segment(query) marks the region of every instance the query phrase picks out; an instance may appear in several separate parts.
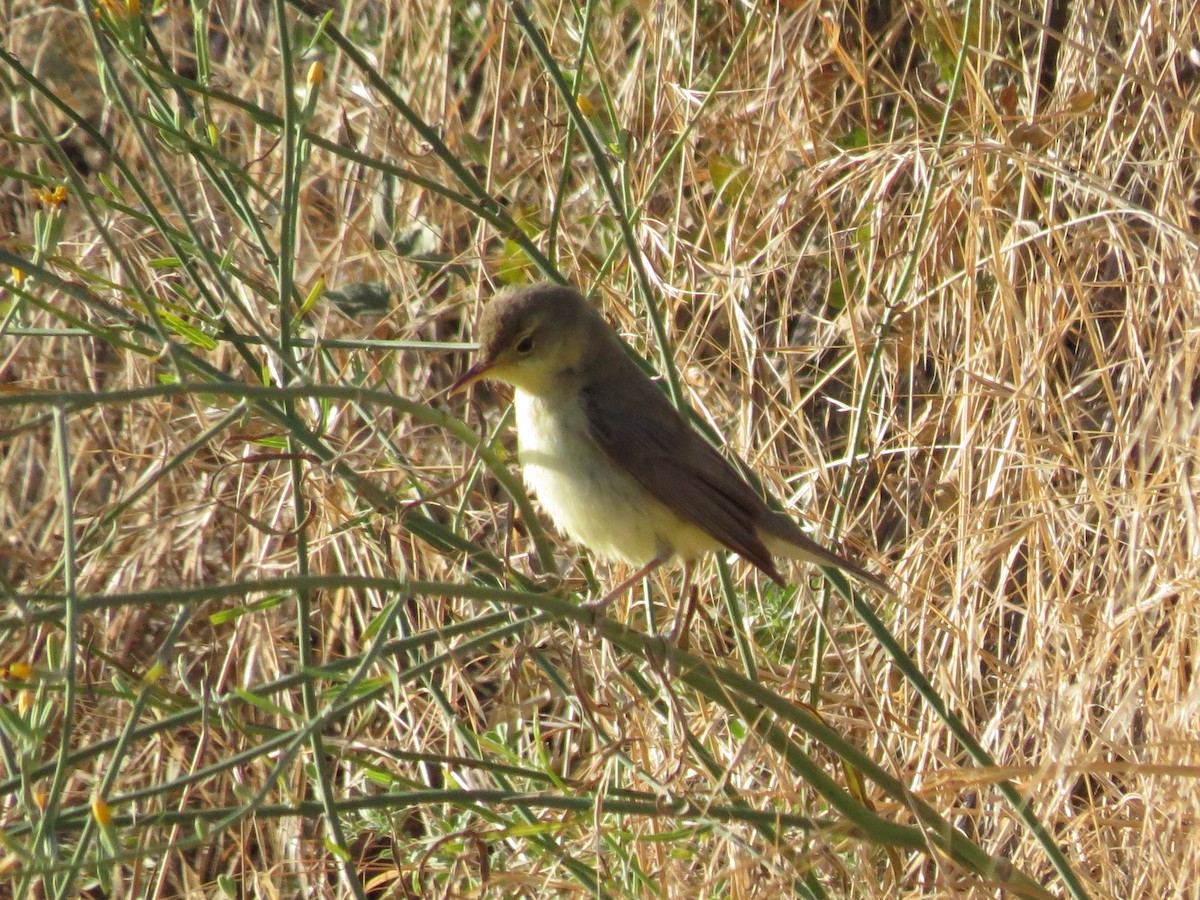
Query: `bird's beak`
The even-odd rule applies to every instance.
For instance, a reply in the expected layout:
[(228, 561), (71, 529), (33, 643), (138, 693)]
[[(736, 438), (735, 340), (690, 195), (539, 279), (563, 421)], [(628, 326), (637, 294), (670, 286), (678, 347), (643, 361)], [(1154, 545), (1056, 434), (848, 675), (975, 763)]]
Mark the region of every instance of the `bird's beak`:
[(452, 395), (467, 388), (486, 375), (496, 364), (496, 360), (480, 359), (469, 368), (449, 389), (448, 393)]

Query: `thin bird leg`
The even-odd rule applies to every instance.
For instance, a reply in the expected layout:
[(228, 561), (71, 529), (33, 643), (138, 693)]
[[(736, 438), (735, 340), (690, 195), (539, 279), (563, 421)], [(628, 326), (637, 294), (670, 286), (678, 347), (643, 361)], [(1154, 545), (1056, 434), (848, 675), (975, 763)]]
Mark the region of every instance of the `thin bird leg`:
[[(677, 607), (673, 625), (668, 639), (673, 643), (680, 643), (681, 636), (686, 641), (687, 633), (694, 614), (698, 592), (693, 584), (693, 564), (690, 560), (684, 563), (683, 582), (683, 587)], [(681, 646), (686, 647), (686, 643)]]
[(661, 552), (648, 563), (599, 599), (582, 604), (583, 608), (593, 610), (603, 610), (632, 586), (668, 561), (673, 556), (673, 551), (667, 550)]

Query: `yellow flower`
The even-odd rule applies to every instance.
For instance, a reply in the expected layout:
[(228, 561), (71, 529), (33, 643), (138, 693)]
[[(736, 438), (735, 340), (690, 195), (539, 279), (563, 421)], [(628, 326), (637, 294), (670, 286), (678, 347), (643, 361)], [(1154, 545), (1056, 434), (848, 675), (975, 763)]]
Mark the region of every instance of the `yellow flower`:
[(46, 188), (34, 188), (33, 192), (36, 198), (46, 205), (52, 207), (56, 208), (65, 204), (68, 195), (67, 190), (65, 185), (59, 185), (51, 190)]

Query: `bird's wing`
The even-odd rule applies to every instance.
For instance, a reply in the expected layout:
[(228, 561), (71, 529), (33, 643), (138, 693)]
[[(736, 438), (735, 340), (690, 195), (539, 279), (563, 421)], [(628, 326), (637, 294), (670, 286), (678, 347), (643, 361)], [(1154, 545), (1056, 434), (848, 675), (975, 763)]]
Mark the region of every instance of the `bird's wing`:
[(749, 561), (778, 582), (783, 583), (771, 555), (758, 533), (758, 523), (771, 514), (765, 504), (725, 458), (686, 423), (668, 399), (638, 372), (636, 377), (620, 379), (620, 390), (615, 389), (614, 380), (602, 380), (581, 390), (581, 400), (590, 436), (613, 463), (629, 473), (648, 492), (675, 513)]

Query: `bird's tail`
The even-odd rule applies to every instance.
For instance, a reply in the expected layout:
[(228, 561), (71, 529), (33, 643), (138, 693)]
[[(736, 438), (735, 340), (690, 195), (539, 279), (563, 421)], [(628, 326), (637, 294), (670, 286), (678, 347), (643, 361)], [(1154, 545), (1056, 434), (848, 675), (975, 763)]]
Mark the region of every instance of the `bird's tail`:
[(810, 538), (790, 519), (781, 515), (775, 515), (760, 525), (759, 536), (772, 554), (800, 561), (809, 562), (822, 566), (834, 567), (856, 578), (888, 596), (895, 597), (896, 591), (882, 579), (833, 551), (822, 546)]

